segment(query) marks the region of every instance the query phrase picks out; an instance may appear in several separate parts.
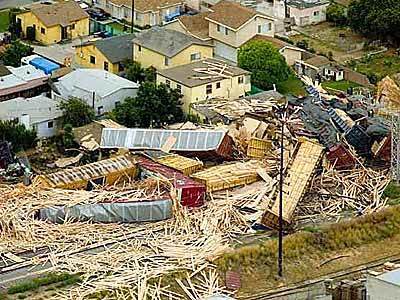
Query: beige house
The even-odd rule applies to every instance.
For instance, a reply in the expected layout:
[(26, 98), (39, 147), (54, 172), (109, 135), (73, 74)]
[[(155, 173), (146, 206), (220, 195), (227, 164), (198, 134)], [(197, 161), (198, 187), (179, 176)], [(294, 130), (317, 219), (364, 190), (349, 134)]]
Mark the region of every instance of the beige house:
[(133, 56), (135, 61), (140, 62), (142, 66), (146, 68), (152, 66), (159, 70), (176, 67), (198, 61), (202, 59), (213, 57), (213, 45), (209, 42), (198, 39), (178, 31), (167, 29), (163, 27), (154, 27), (154, 28), (144, 31), (133, 40)]
[[(184, 1), (180, 0), (134, 0), (134, 24), (141, 27), (160, 25), (172, 17), (180, 15), (183, 10), (184, 5)], [(110, 13), (112, 17), (130, 22), (131, 22), (132, 0), (98, 0), (97, 5), (99, 7)]]
[(298, 26), (303, 26), (320, 23), (326, 21), (326, 10), (330, 3), (330, 0), (317, 0), (313, 1), (301, 0), (288, 0), (287, 3), (290, 17), (294, 19), (294, 23)]
[(246, 93), (251, 90), (250, 76), (250, 72), (244, 70), (240, 68), (229, 65), (219, 60), (211, 59), (207, 59), (173, 68), (157, 71), (157, 84), (163, 83), (172, 88), (180, 91), (183, 96), (182, 100), (183, 104), (182, 109), (187, 113), (192, 113), (191, 108), (191, 104), (206, 100), (215, 98), (226, 99), (235, 99), (244, 97)]
[(237, 51), (243, 44), (257, 35), (273, 37), (275, 32), (274, 23), (275, 19), (267, 15), (261, 14), (250, 8), (246, 7), (234, 2), (224, 0), (211, 7), (209, 12), (204, 12), (194, 16), (182, 16), (176, 21), (166, 26), (204, 40), (212, 40), (215, 47), (214, 52), (214, 56), (237, 63)]

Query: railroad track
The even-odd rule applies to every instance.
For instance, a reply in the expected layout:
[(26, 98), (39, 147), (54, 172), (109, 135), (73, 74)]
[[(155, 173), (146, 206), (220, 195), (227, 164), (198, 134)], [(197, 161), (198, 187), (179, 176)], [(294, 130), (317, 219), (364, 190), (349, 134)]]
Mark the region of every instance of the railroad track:
[(278, 297), (283, 297), (292, 295), (300, 292), (309, 290), (309, 287), (319, 283), (321, 283), (328, 279), (337, 279), (364, 271), (384, 265), (388, 261), (395, 263), (400, 263), (400, 253), (395, 254), (371, 261), (365, 264), (361, 264), (336, 272), (332, 272), (320, 277), (316, 279), (309, 280), (295, 283), (283, 288), (276, 289), (263, 292), (250, 296), (240, 297), (237, 299), (244, 300), (262, 300), (275, 299)]

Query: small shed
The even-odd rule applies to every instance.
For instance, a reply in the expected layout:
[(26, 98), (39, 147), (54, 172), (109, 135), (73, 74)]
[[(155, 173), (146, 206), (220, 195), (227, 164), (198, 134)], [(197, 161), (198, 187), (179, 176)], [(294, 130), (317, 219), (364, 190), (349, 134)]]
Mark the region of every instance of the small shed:
[(137, 168), (135, 160), (128, 156), (124, 155), (100, 161), (82, 166), (80, 166), (46, 175), (41, 175), (35, 178), (34, 183), (42, 187), (60, 188), (69, 189), (91, 189), (95, 185), (110, 185), (120, 181), (129, 180), (137, 175)]
[(177, 190), (178, 198), (183, 206), (190, 207), (199, 207), (203, 205), (205, 196), (206, 189), (204, 185), (195, 181), (194, 180), (171, 168), (163, 165), (152, 160), (142, 156), (137, 156), (136, 160), (139, 166), (141, 173), (141, 177), (159, 176), (170, 181)]

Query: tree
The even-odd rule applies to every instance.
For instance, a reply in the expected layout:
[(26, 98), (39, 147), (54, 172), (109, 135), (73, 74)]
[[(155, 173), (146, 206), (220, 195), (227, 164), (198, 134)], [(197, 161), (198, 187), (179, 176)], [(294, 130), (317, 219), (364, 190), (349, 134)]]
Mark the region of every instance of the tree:
[(264, 41), (259, 41), (255, 40), (248, 43), (239, 49), (238, 58), (238, 66), (252, 73), (252, 84), (259, 88), (266, 90), (271, 89), (274, 84), (287, 80), (290, 74), (290, 69), (286, 63), (285, 59), (271, 43)]
[(74, 127), (78, 127), (91, 123), (95, 118), (95, 113), (93, 109), (87, 104), (80, 99), (76, 98), (70, 98), (68, 101), (64, 101), (59, 104), (59, 108), (64, 112), (62, 117), (64, 126), (68, 123)]
[(141, 83), (146, 81), (155, 82), (156, 80), (156, 69), (153, 67), (149, 67), (145, 69), (143, 68), (142, 67), (140, 63), (135, 61), (129, 61), (125, 63), (126, 67), (126, 75), (127, 79), (136, 82)]
[(19, 67), (21, 64), (21, 58), (31, 55), (33, 52), (33, 48), (20, 42), (19, 40), (15, 40), (17, 41), (13, 41), (10, 45), (4, 52), (0, 54), (0, 60), (2, 60), (3, 64), (6, 65), (15, 67)]
[(389, 40), (393, 39), (399, 42), (400, 40), (400, 1), (394, 0), (382, 0), (378, 1), (374, 0), (355, 0), (350, 3), (348, 13), (349, 26), (354, 30), (369, 37)]
[(17, 120), (11, 120), (7, 121), (0, 121), (0, 141), (7, 141), (11, 143), (14, 150), (19, 151), (23, 149), (29, 149), (35, 146), (37, 136), (35, 131), (27, 129), (23, 124), (19, 124)]
[(326, 16), (328, 21), (333, 23), (337, 26), (346, 26), (348, 22), (347, 15), (347, 9), (343, 6), (336, 3), (331, 3), (328, 7), (326, 12)]
[(177, 90), (170, 89), (170, 88), (163, 84), (157, 85), (151, 82), (143, 82), (139, 88), (137, 96), (133, 98), (126, 98), (124, 102), (113, 110), (112, 114), (118, 122), (128, 127), (160, 127), (165, 124), (169, 124), (182, 121), (184, 117), (180, 100), (182, 96)]

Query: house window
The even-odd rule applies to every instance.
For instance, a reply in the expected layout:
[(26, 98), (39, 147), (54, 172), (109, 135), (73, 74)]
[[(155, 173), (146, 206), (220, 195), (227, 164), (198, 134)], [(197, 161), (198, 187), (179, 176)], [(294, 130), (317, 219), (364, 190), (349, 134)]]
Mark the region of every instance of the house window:
[(314, 11), (313, 15), (316, 17), (319, 16), (319, 11)]
[(109, 63), (108, 62), (104, 62), (104, 70), (108, 71), (109, 69)]
[(206, 93), (207, 95), (212, 93), (212, 84), (208, 84), (207, 86), (206, 84)]
[(199, 52), (197, 53), (191, 54), (191, 55), (190, 57), (191, 61), (193, 61), (201, 59), (201, 53)]
[(221, 88), (221, 84), (222, 83), (218, 82), (216, 84), (216, 89), (220, 89)]
[(115, 107), (121, 106), (120, 105), (120, 101), (116, 101), (115, 103)]
[(74, 30), (75, 28), (75, 24), (73, 24), (70, 26), (71, 30)]
[(268, 23), (267, 26), (267, 30), (270, 31), (272, 30), (272, 23)]
[(169, 66), (169, 59), (170, 58), (166, 57), (164, 59), (164, 64), (165, 66)]
[(166, 80), (165, 84), (166, 84), (169, 88), (171, 84), (170, 80)]
[(142, 50), (142, 49), (141, 45), (138, 45), (138, 52), (141, 52)]
[(228, 35), (229, 33), (229, 29), (225, 27), (225, 35)]
[(92, 64), (96, 64), (96, 60), (95, 56), (92, 56), (91, 54), (90, 59), (90, 63)]
[(262, 25), (258, 25), (258, 28), (257, 33), (262, 33)]
[(178, 85), (177, 83), (176, 88), (179, 93), (182, 93), (182, 86), (179, 84)]
[(217, 31), (220, 32), (221, 30), (221, 25), (217, 25)]
[(119, 63), (118, 66), (118, 71), (120, 72), (124, 71), (124, 65), (121, 63)]
[(47, 124), (48, 129), (49, 128), (53, 128), (54, 126), (54, 122), (53, 121), (49, 121)]
[(41, 27), (41, 34), (45, 34), (46, 33), (45, 28)]
[(245, 77), (241, 76), (239, 77), (238, 78), (238, 84), (243, 84), (244, 82), (244, 78)]
[(99, 106), (97, 109), (97, 111), (98, 115), (99, 115), (103, 114), (104, 110), (104, 107), (103, 106)]

